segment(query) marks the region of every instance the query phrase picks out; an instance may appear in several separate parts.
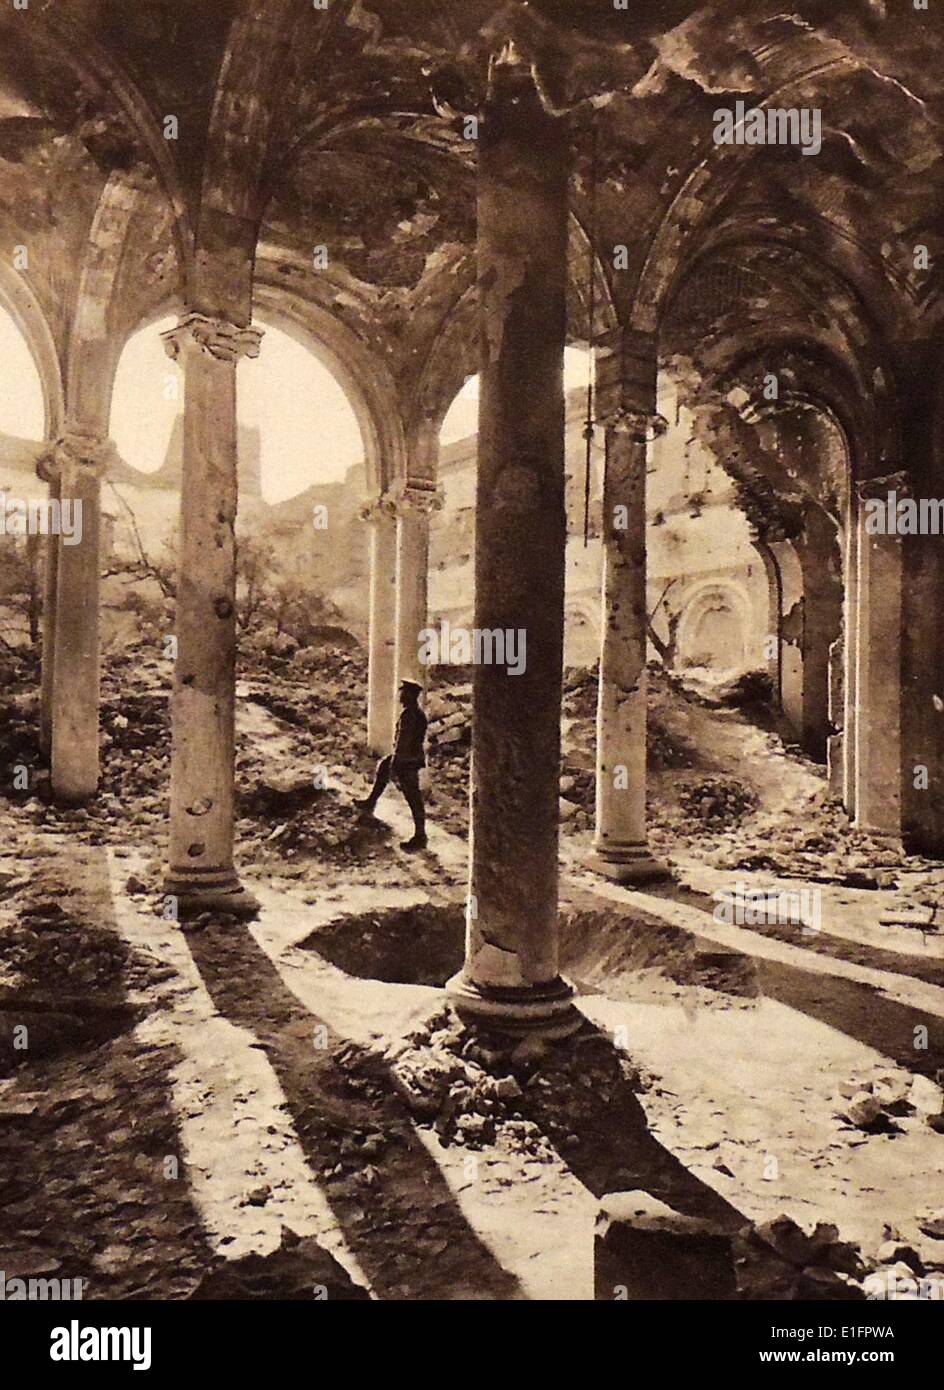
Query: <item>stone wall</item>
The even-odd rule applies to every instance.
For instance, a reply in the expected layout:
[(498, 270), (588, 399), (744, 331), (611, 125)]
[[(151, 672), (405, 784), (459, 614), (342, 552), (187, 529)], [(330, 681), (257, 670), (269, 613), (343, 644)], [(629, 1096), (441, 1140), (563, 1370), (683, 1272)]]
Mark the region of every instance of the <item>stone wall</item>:
[[(660, 388), (660, 409), (669, 421), (669, 431), (653, 445), (648, 483), (649, 606), (656, 632), (677, 663), (727, 669), (764, 666), (763, 642), (768, 630), (768, 582), (762, 559), (751, 542), (747, 520), (735, 506), (731, 482), (718, 461), (690, 437), (689, 422), (669, 383)], [(253, 430), (241, 431), (239, 534), (257, 539), (281, 571), (296, 576), (340, 608), (345, 626), (364, 639), (368, 622), (369, 534), (359, 514), (366, 499), (365, 465), (354, 466), (340, 483), (313, 486), (294, 498), (272, 505), (263, 500), (259, 485), (259, 438)], [(566, 454), (568, 523), (565, 660), (571, 665), (590, 665), (598, 658), (601, 575), (600, 517), (603, 441), (599, 429), (592, 440), (589, 538), (584, 546), (585, 406), (583, 391), (574, 391), (568, 403)], [(446, 506), (433, 516), (430, 553), (430, 620), (471, 627), (473, 603), (473, 542), (476, 440), (474, 436), (444, 447), (439, 465)], [(117, 459), (103, 488), (105, 566), (137, 559), (135, 528), (148, 557), (158, 561), (173, 542), (179, 514), (179, 438), (174, 434), (162, 469), (148, 475)], [(14, 496), (45, 497), (45, 487), (34, 474), (37, 444), (0, 438), (0, 485)], [(133, 635), (106, 583), (104, 641)]]
[[(676, 654), (675, 664), (700, 665), (726, 670), (766, 666), (763, 643), (769, 629), (769, 593), (766, 569), (751, 540), (748, 522), (735, 504), (732, 483), (716, 458), (691, 438), (690, 419), (678, 404), (670, 381), (660, 386), (659, 408), (670, 424), (666, 434), (653, 445), (648, 480), (648, 566), (649, 608), (658, 637)], [(567, 664), (591, 664), (598, 658), (601, 567), (599, 500), (602, 492), (603, 439), (597, 429), (591, 447), (591, 507), (588, 545), (584, 546), (585, 402), (582, 391), (569, 397), (566, 448), (568, 526), (565, 657)], [(430, 608), (433, 621), (443, 618), (456, 625), (472, 624), (475, 441), (473, 437), (443, 448), (439, 464), (446, 505), (433, 519), (431, 543)]]

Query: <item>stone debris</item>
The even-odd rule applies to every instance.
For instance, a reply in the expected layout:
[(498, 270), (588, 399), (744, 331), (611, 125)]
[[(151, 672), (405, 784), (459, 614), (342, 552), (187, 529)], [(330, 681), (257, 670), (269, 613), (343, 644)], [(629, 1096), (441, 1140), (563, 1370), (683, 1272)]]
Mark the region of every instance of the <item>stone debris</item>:
[(852, 1244), (840, 1240), (838, 1228), (830, 1223), (817, 1223), (808, 1231), (785, 1213), (771, 1220), (744, 1227), (734, 1238), (735, 1262), (738, 1298), (750, 1300), (770, 1300), (819, 1299), (855, 1301), (865, 1298), (861, 1283), (868, 1272), (859, 1252)]
[(944, 1240), (944, 1207), (924, 1213), (918, 1219), (918, 1225), (923, 1232), (935, 1239)]
[(679, 799), (683, 808), (692, 819), (707, 830), (729, 830), (739, 825), (758, 805), (758, 798), (753, 790), (731, 779), (716, 776), (699, 779), (683, 789)]
[(877, 1251), (879, 1267), (890, 1267), (904, 1264), (914, 1273), (920, 1275), (925, 1272), (923, 1263), (920, 1256), (913, 1247), (896, 1238), (884, 1241)]
[(785, 1214), (764, 1222), (735, 1229), (712, 1220), (684, 1215), (645, 1191), (610, 1193), (601, 1203), (595, 1242), (596, 1298), (612, 1300), (615, 1286), (625, 1290), (622, 1296), (631, 1299), (786, 1301), (798, 1300), (863, 1301), (866, 1297), (865, 1281), (872, 1272), (853, 1243), (841, 1240), (836, 1225), (820, 1222), (808, 1230)]
[[(182, 1202), (167, 1232), (155, 1229), (146, 1200), (102, 1159), (102, 1193), (85, 1192), (76, 1172), (97, 1159), (95, 1138), (80, 1123), (83, 1111), (107, 1111), (109, 1134), (120, 1149), (140, 1150), (137, 1091), (156, 1096), (140, 1134), (155, 1133), (147, 1149), (163, 1155), (173, 1145), (160, 1090), (169, 1059), (147, 1055), (128, 1031), (136, 1016), (126, 1003), (111, 1015), (105, 1006), (111, 995), (160, 980), (163, 968), (139, 959), (112, 930), (92, 924), (72, 899), (71, 885), (39, 885), (31, 856), (28, 871), (0, 869), (0, 952), (11, 990), (43, 1007), (16, 1014), (30, 1023), (32, 1065), (63, 1068), (70, 1085), (39, 1090), (0, 1085), (0, 1154), (8, 1162), (1, 1197), (28, 1231), (42, 1202), (9, 1161), (24, 1130), (47, 1139), (40, 1175), (45, 1191), (74, 1199), (80, 1217), (65, 1250), (76, 1269), (94, 1269), (106, 1288), (128, 1296), (167, 1287), (166, 1268), (176, 1268), (171, 1297), (290, 1297), (316, 1279), (296, 1256), (290, 1231), (282, 1240), (291, 1260), (215, 1268)], [(470, 1150), (505, 1149), (537, 1165), (587, 1150), (588, 1119), (624, 1090), (646, 1089), (628, 1058), (613, 1056), (612, 1041), (579, 1036), (562, 1049), (529, 1037), (514, 1045), (471, 1036), (445, 1012), (387, 1051), (389, 1077), (414, 1119), (446, 1145)], [(249, 712), (265, 710), (286, 727), (277, 756), (263, 738), (240, 736), (240, 846), (262, 869), (325, 861), (370, 876), (390, 848), (383, 824), (357, 824), (350, 793), (342, 786), (314, 787), (310, 769), (343, 764), (366, 777), (373, 763), (362, 750), (364, 661), (359, 651), (325, 649), (312, 669), (311, 654), (285, 650), (266, 676), (249, 666), (240, 694)], [(48, 805), (41, 777), (23, 794), (6, 793), (23, 823), (119, 854), (132, 826), (156, 832), (155, 861), (125, 878), (125, 893), (144, 900), (159, 892), (167, 755), (167, 664), (138, 654), (126, 661), (108, 655), (105, 677), (105, 793), (88, 811), (57, 810)], [(833, 839), (830, 802), (817, 803), (805, 828), (761, 834), (748, 792), (735, 778), (693, 768), (703, 753), (667, 724), (653, 721), (649, 758), (685, 773), (685, 832), (732, 860), (758, 855), (824, 880), (875, 886), (909, 877), (910, 902), (944, 893), (944, 872), (928, 873), (918, 860), (901, 861), (846, 827)], [(685, 932), (636, 924), (619, 911), (595, 936), (586, 930), (590, 914), (563, 912), (564, 949), (582, 943), (581, 973), (602, 979), (659, 972), (681, 988), (704, 987), (730, 1007), (754, 999), (759, 991), (747, 956), (708, 954)], [(829, 1223), (805, 1230), (784, 1215), (738, 1236), (738, 1297), (860, 1298), (866, 1265)], [(464, 912), (425, 904), (393, 914), (342, 915), (303, 944), (317, 950), (348, 936), (340, 966), (381, 981), (408, 966), (404, 981), (439, 985), (452, 971)], [(848, 1144), (903, 1124), (938, 1126), (944, 1112), (941, 1087), (934, 1079), (889, 1069), (842, 1079), (835, 1112), (851, 1128)], [(465, 834), (469, 745), (469, 686), (461, 681), (441, 688), (435, 675), (429, 705), (441, 698), (442, 710), (431, 720), (432, 774), (431, 821)], [(566, 699), (571, 728), (559, 788), (566, 835), (592, 824), (593, 763), (580, 743), (595, 717), (595, 675), (583, 672), (569, 684)], [(326, 1174), (336, 1186), (354, 1191), (366, 1209), (382, 1175), (389, 1133), (362, 1125), (342, 1135)], [(891, 1235), (878, 1250), (874, 1273), (923, 1275), (933, 1267), (907, 1242)], [(384, 1094), (359, 1048), (338, 1048), (334, 1059), (353, 1095)], [(35, 699), (6, 698), (13, 724), (0, 737), (16, 743), (15, 762), (35, 727)], [(261, 1213), (273, 1194), (267, 1186), (247, 1184), (240, 1203)], [(944, 1211), (922, 1216), (919, 1229), (931, 1240), (944, 1241)], [(919, 905), (901, 912), (931, 931), (936, 907)], [(127, 1251), (149, 1242), (149, 1262), (137, 1272)], [(95, 1046), (95, 1086), (88, 1085), (88, 1046)], [(311, 670), (318, 671), (319, 700), (313, 709)], [(420, 954), (431, 974), (421, 980), (415, 973)], [(733, 1172), (718, 1154), (715, 1172)], [(9, 1057), (14, 1080), (23, 1058)], [(600, 959), (585, 955), (590, 940)]]
[(944, 1110), (944, 1095), (940, 1086), (925, 1076), (919, 1075), (913, 1079), (908, 1098), (908, 1102), (915, 1112), (926, 1117), (939, 1116)]
[(643, 1083), (628, 1059), (615, 1056), (609, 1042), (594, 1033), (572, 1041), (567, 1049), (558, 1049), (538, 1038), (495, 1044), (467, 1031), (450, 1010), (445, 1010), (407, 1038), (393, 1045), (386, 1054), (394, 1084), (419, 1122), (432, 1126), (442, 1143), (481, 1148), (503, 1142), (526, 1156), (549, 1162), (556, 1150), (580, 1146), (579, 1122), (623, 1087), (638, 1091)]
[(901, 1121), (917, 1117), (936, 1129), (944, 1122), (944, 1092), (939, 1084), (924, 1075), (911, 1076), (901, 1071), (884, 1070), (867, 1075), (854, 1076), (841, 1081), (837, 1087), (838, 1104), (834, 1114), (859, 1130), (869, 1133), (889, 1132), (901, 1128)]
[(388, 1054), (393, 1082), (417, 1120), (430, 1123), (443, 1143), (477, 1148), (496, 1143), (498, 1126), (513, 1122), (512, 1134), (522, 1148), (537, 1155), (541, 1150), (540, 1137), (520, 1114), (515, 1103), (524, 1095), (520, 1083), (510, 1070), (496, 1077), (488, 1068), (504, 1062), (510, 1065), (510, 1053), (493, 1052), (464, 1035), (461, 1024), (447, 1013), (434, 1019), (428, 1027), (414, 1034)]

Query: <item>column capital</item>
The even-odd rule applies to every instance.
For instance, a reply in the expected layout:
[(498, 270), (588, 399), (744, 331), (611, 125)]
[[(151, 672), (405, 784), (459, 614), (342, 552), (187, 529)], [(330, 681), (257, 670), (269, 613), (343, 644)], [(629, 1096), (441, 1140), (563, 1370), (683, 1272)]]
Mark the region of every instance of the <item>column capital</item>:
[(385, 521), (390, 521), (396, 519), (397, 509), (395, 501), (386, 494), (382, 495), (363, 505), (359, 511), (360, 519), (371, 525), (376, 525)]
[(191, 344), (216, 360), (235, 363), (244, 356), (256, 358), (259, 354), (263, 330), (253, 327), (241, 327), (223, 318), (211, 317), (194, 312), (184, 315), (176, 326), (161, 335), (168, 356), (175, 360), (179, 358), (185, 346)]
[(558, 117), (565, 113), (555, 108), (550, 99), (534, 52), (525, 53), (515, 37), (508, 33), (502, 40), (496, 35), (489, 55), (485, 96), (485, 110), (493, 112), (508, 105), (517, 109), (519, 118)]
[(909, 498), (912, 494), (911, 478), (907, 471), (902, 470), (876, 477), (855, 480), (854, 485), (857, 496), (860, 501), (875, 500), (884, 500), (892, 491)]
[(69, 429), (48, 444), (39, 455), (36, 462), (36, 472), (41, 479), (48, 483), (60, 480), (70, 475), (82, 474), (99, 479), (105, 475), (109, 464), (116, 458), (116, 448), (111, 439), (76, 429)]
[(607, 430), (617, 434), (630, 436), (635, 443), (648, 443), (664, 434), (668, 427), (667, 419), (657, 412), (635, 409), (621, 405), (612, 406), (607, 414), (597, 414), (597, 423)]
[(657, 340), (655, 334), (621, 327), (606, 333), (596, 344), (594, 356), (595, 396), (598, 423), (621, 433), (628, 434), (640, 442), (646, 442), (665, 432), (668, 424), (656, 409), (656, 395), (658, 364)]
[(397, 478), (380, 501), (391, 507), (397, 516), (416, 514), (428, 516), (433, 512), (441, 510), (445, 502), (444, 492), (441, 486), (427, 480), (413, 480)]

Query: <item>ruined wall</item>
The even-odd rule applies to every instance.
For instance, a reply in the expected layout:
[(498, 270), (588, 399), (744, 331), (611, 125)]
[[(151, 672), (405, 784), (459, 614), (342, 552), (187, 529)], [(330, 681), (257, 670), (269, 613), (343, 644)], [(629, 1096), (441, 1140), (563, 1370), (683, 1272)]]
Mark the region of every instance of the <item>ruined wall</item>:
[[(648, 482), (649, 607), (655, 630), (677, 665), (706, 665), (719, 669), (764, 666), (763, 641), (768, 629), (768, 581), (762, 560), (752, 545), (747, 521), (735, 505), (731, 480), (705, 446), (691, 438), (690, 418), (666, 382), (660, 388), (660, 409), (669, 421), (669, 431), (653, 445)], [(241, 429), (239, 534), (262, 545), (276, 566), (337, 606), (348, 629), (364, 640), (368, 622), (369, 536), (359, 511), (368, 497), (364, 464), (350, 469), (342, 482), (310, 487), (295, 497), (273, 505), (262, 499), (259, 482), (259, 438), (254, 430)], [(575, 390), (568, 401), (566, 456), (568, 522), (565, 661), (572, 665), (590, 665), (598, 659), (601, 575), (600, 514), (603, 449), (602, 431), (596, 430), (592, 441), (589, 544), (584, 546), (585, 398)], [(439, 472), (446, 504), (432, 521), (430, 556), (430, 621), (472, 626), (475, 469), (474, 435), (442, 449)], [(164, 465), (157, 473), (143, 474), (121, 459), (113, 463), (103, 490), (105, 568), (138, 558), (138, 538), (149, 558), (159, 562), (173, 543), (179, 518), (180, 441), (175, 432)], [(13, 495), (42, 498), (47, 491), (33, 471), (37, 445), (0, 438), (0, 483)], [(107, 580), (103, 596), (104, 642), (134, 639), (134, 616), (122, 615)]]
[[(253, 545), (281, 576), (290, 576), (315, 596), (326, 597), (341, 610), (344, 625), (361, 638), (367, 638), (369, 558), (366, 529), (359, 515), (367, 493), (364, 464), (353, 467), (341, 483), (312, 486), (293, 498), (273, 505), (265, 501), (259, 489), (259, 439), (256, 431), (244, 428), (241, 432), (240, 498), (237, 534), (244, 543)], [(137, 640), (140, 627), (135, 611), (126, 611), (129, 592), (156, 607), (162, 595), (158, 583), (138, 578), (131, 585), (118, 571), (134, 566), (144, 554), (156, 567), (171, 567), (180, 513), (180, 462), (174, 436), (165, 463), (156, 473), (141, 473), (119, 458), (112, 463), (103, 487), (102, 569), (106, 576), (102, 589), (102, 636), (105, 647)], [(40, 444), (0, 436), (0, 487), (11, 497), (44, 500), (48, 490), (34, 470)]]
[[(703, 445), (691, 439), (690, 416), (677, 402), (670, 382), (661, 383), (659, 408), (669, 421), (669, 430), (652, 447), (648, 483), (648, 568), (649, 608), (657, 634), (674, 655), (675, 664), (706, 664), (719, 669), (765, 666), (763, 646), (769, 623), (768, 579), (762, 559), (752, 544), (747, 520), (736, 507), (731, 479)], [(598, 658), (602, 551), (599, 536), (603, 448), (602, 432), (596, 430), (591, 451), (590, 543), (584, 547), (585, 405), (582, 391), (574, 391), (568, 401), (566, 452), (568, 525), (565, 654), (567, 665), (590, 665)], [(471, 625), (475, 437), (444, 447), (439, 462), (445, 497), (445, 508), (434, 517), (431, 538), (430, 610), (433, 622), (444, 618), (454, 625)]]

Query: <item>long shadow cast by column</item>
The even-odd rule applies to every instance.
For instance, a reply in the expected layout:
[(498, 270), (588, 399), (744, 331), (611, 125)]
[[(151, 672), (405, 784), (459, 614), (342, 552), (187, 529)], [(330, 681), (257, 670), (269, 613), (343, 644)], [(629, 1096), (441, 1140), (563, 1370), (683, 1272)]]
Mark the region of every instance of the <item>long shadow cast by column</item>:
[(144, 1010), (128, 1002), (127, 985), (146, 990), (153, 982), (152, 967), (137, 958), (118, 928), (105, 848), (74, 843), (59, 856), (39, 861), (28, 893), (7, 903), (18, 912), (14, 924), (2, 932), (0, 953), (17, 963), (23, 980), (0, 992), (0, 1055), (14, 1026), (28, 1026), (29, 1049), (14, 1055), (15, 1096), (26, 1091), (27, 1113), (0, 1126), (0, 1261), (10, 1279), (25, 1272), (23, 1257), (43, 1257), (39, 1268), (84, 1281), (83, 1299), (163, 1299), (188, 1297), (215, 1259), (189, 1187), (168, 1077), (181, 1057), (174, 1047), (145, 1044), (132, 1030)]
[[(917, 979), (944, 989), (944, 959), (936, 959), (860, 942), (823, 929), (815, 932), (806, 931), (801, 925), (784, 921), (753, 925), (749, 929), (756, 934), (797, 946), (817, 955)], [(714, 900), (699, 892), (679, 885), (656, 885), (646, 891), (653, 895), (694, 907), (710, 914), (714, 909)]]
[(739, 1230), (747, 1219), (720, 1194), (694, 1174), (653, 1136), (640, 1098), (623, 1071), (620, 1054), (609, 1037), (588, 1021), (576, 1037), (556, 1046), (540, 1068), (540, 1076), (549, 1080), (550, 1086), (527, 1084), (518, 1106), (540, 1128), (578, 1179), (598, 1198), (612, 1191), (643, 1190), (686, 1215), (714, 1221), (727, 1230)]
[(188, 938), (194, 960), (217, 1007), (227, 1019), (251, 1031), (264, 1049), (282, 1086), (303, 1151), (316, 1174), (348, 1242), (378, 1297), (390, 1299), (515, 1299), (524, 1297), (514, 1276), (502, 1267), (466, 1221), (440, 1171), (418, 1136), (405, 1106), (394, 1088), (382, 1059), (333, 1033), (290, 992), (271, 961), (244, 926), (211, 926)]
[[(910, 1071), (933, 1076), (944, 1064), (944, 1019), (886, 997), (873, 986), (813, 968), (806, 968), (750, 955), (762, 993), (878, 1051)], [(915, 961), (914, 971), (905, 968), (906, 957), (883, 950), (839, 942), (834, 937), (818, 946), (819, 936), (804, 937), (798, 930), (794, 943), (835, 959), (848, 960), (899, 975), (911, 975), (935, 984), (941, 983), (928, 962)], [(675, 885), (649, 894), (696, 908), (706, 915), (706, 927), (716, 904), (706, 895)], [(748, 929), (757, 934), (790, 941), (781, 925), (774, 928)], [(916, 1045), (916, 1028), (927, 1028), (927, 1048)], [(710, 950), (713, 944), (690, 928), (692, 935)]]

